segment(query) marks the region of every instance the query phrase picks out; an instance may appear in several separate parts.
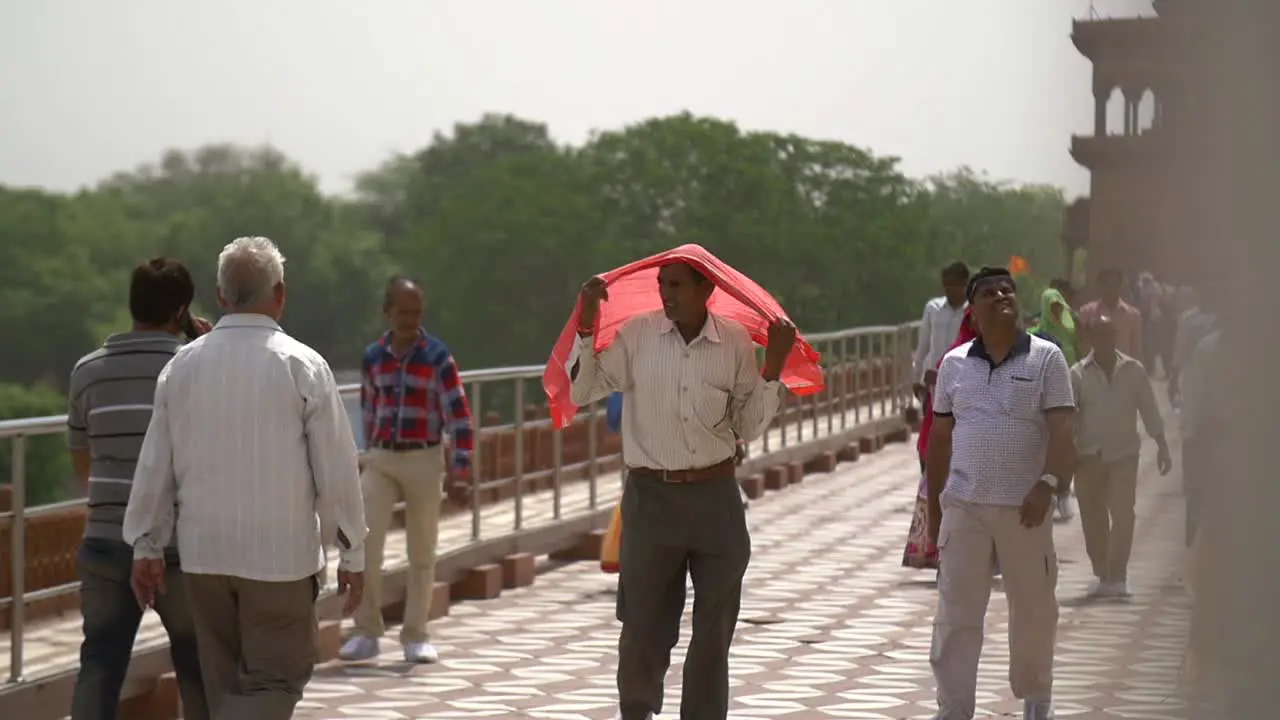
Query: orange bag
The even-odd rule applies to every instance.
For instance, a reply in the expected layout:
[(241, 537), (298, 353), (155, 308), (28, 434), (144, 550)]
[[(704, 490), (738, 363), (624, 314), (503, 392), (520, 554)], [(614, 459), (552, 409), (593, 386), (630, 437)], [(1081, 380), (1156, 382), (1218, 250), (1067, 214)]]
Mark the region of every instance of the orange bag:
[(620, 572), (620, 549), (622, 530), (622, 518), (620, 502), (614, 509), (611, 519), (604, 536), (601, 551), (600, 565), (603, 572), (612, 574)]

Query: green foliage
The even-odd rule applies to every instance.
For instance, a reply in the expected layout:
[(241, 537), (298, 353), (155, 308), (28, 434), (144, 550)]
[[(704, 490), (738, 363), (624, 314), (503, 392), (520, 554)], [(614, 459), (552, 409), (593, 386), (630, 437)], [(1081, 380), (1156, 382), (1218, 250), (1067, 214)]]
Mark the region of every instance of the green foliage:
[[(25, 438), (25, 474), (28, 505), (45, 504), (62, 498), (72, 483), (72, 471), (65, 440), (61, 434)], [(61, 392), (46, 385), (35, 385), (28, 387), (0, 383), (0, 420), (53, 415), (65, 412), (67, 400)], [(12, 451), (14, 444), (11, 439), (0, 439), (0, 484), (12, 484)]]
[[(1064, 202), (1057, 188), (1000, 183), (966, 169), (920, 181), (902, 175), (897, 161), (845, 143), (739, 129), (734, 123), (685, 113), (596, 134), (583, 147), (560, 147), (544, 125), (507, 115), (490, 115), (435, 136), (427, 148), (394, 157), (357, 178), (352, 197), (326, 197), (303, 169), (273, 149), (217, 145), (165, 152), (156, 163), (113, 176), (92, 189), (71, 196), (0, 186), (0, 330), (10, 350), (0, 355), (0, 380), (21, 386), (39, 383), (64, 388), (72, 364), (110, 332), (127, 329), (126, 284), (132, 266), (149, 256), (166, 253), (186, 262), (198, 281), (197, 307), (213, 309), (216, 254), (234, 237), (251, 234), (273, 237), (288, 257), (289, 302), (284, 323), (290, 332), (325, 354), (336, 368), (351, 368), (381, 326), (380, 293), (388, 274), (401, 271), (422, 279), (429, 297), (428, 326), (450, 344), (463, 368), (541, 363), (570, 309), (578, 286), (589, 275), (686, 242), (700, 243), (774, 292), (802, 328), (814, 331), (899, 321), (918, 315), (925, 299), (938, 292), (938, 269), (955, 258), (975, 264), (1005, 263), (1011, 254), (1023, 255), (1042, 279), (1065, 272), (1059, 236)], [(0, 394), (0, 413), (17, 413), (21, 397)], [(61, 398), (43, 411), (61, 412)]]

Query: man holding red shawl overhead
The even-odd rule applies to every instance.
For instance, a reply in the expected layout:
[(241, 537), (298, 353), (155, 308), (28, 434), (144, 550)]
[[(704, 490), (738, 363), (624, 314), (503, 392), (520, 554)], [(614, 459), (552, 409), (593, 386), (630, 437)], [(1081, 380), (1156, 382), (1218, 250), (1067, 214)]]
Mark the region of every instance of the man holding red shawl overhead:
[[(735, 476), (736, 434), (748, 443), (763, 434), (780, 406), (782, 384), (813, 393), (823, 386), (818, 354), (802, 340), (777, 303), (757, 285), (697, 246), (687, 245), (587, 280), (581, 289), (579, 304), (552, 356), (544, 380), (556, 425), (564, 427), (580, 405), (596, 402), (614, 392), (624, 393), (622, 428), (628, 480), (621, 504), (623, 526), (618, 614), (622, 622), (617, 675), (621, 720), (646, 720), (662, 710), (664, 680), (684, 609), (683, 593), (669, 592), (691, 575), (695, 592), (694, 629), (684, 667), (681, 717), (713, 720), (728, 717), (728, 657), (740, 606), (743, 579), (750, 556), (750, 538)], [(757, 365), (753, 341), (766, 345), (763, 371)]]

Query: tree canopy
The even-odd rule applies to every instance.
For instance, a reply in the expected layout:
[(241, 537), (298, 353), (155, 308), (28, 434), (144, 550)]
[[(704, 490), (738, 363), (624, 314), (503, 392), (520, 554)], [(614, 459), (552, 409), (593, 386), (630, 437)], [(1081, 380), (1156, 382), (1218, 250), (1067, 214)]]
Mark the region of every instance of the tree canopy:
[(323, 353), (337, 370), (357, 366), (362, 349), (381, 330), (380, 301), (384, 282), (393, 271), (417, 277), (428, 293), (428, 329), (448, 342), (464, 369), (543, 362), (584, 278), (687, 241), (701, 244), (772, 291), (803, 330), (816, 331), (914, 318), (937, 288), (939, 268), (956, 258), (978, 265), (1004, 262), (1016, 253), (1045, 275), (1064, 271), (1060, 235), (1064, 204), (1059, 188), (999, 182), (965, 168), (931, 178), (909, 178), (896, 160), (846, 143), (767, 132), (747, 132), (728, 121), (685, 113), (598, 133), (582, 146), (558, 145), (544, 124), (508, 115), (488, 115), (438, 135), (421, 151), (398, 155), (358, 177), (350, 196), (327, 197), (304, 168), (272, 148), (219, 145), (165, 151), (159, 159), (73, 194), (0, 186), (0, 329), (10, 350), (0, 355), (0, 417), (62, 411), (60, 394), (74, 361), (129, 324), (126, 302), (129, 271), (142, 259), (162, 253), (186, 262), (198, 282), (197, 309), (213, 313), (216, 255), (237, 235), (265, 235), (275, 239), (288, 259), (286, 330)]

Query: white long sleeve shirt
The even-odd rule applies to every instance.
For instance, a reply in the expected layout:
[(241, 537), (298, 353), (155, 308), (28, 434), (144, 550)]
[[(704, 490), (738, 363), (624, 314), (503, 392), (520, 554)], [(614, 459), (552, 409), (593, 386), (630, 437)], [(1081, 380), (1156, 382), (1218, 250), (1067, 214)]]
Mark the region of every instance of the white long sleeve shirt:
[(636, 317), (623, 326), (609, 348), (595, 354), (593, 337), (580, 338), (575, 350), (580, 364), (571, 386), (571, 398), (578, 406), (597, 401), (616, 391), (624, 394), (622, 418), (623, 453), (629, 466), (661, 470), (685, 470), (712, 466), (736, 455), (735, 431), (747, 443), (759, 437), (777, 412), (781, 401), (781, 383), (762, 379), (751, 337), (741, 324), (710, 313), (700, 335), (686, 344), (674, 324), (660, 311)]
[(940, 296), (930, 300), (925, 304), (922, 316), (918, 343), (913, 356), (913, 376), (916, 382), (922, 382), (927, 371), (935, 369), (941, 359), (951, 348), (957, 338), (967, 304), (967, 302), (957, 307), (949, 304), (945, 296)]
[(284, 333), (274, 320), (257, 314), (234, 314), (223, 318), (211, 332), (182, 348), (159, 376), (151, 419), (136, 470), (123, 527), (124, 541), (134, 546), (136, 558), (159, 558), (175, 529), (174, 500), (177, 504), (176, 533), (184, 572), (225, 575), (263, 581), (293, 581), (313, 575), (325, 566), (322, 546), (334, 541), (340, 550), (340, 569), (363, 570), (363, 542), (367, 532), (354, 437), (330, 368), (318, 353)]
[(1193, 439), (1206, 429), (1222, 421), (1219, 396), (1214, 392), (1214, 377), (1219, 374), (1221, 331), (1213, 331), (1196, 345), (1190, 353), (1186, 366), (1182, 371), (1182, 407), (1180, 415), (1182, 439)]

